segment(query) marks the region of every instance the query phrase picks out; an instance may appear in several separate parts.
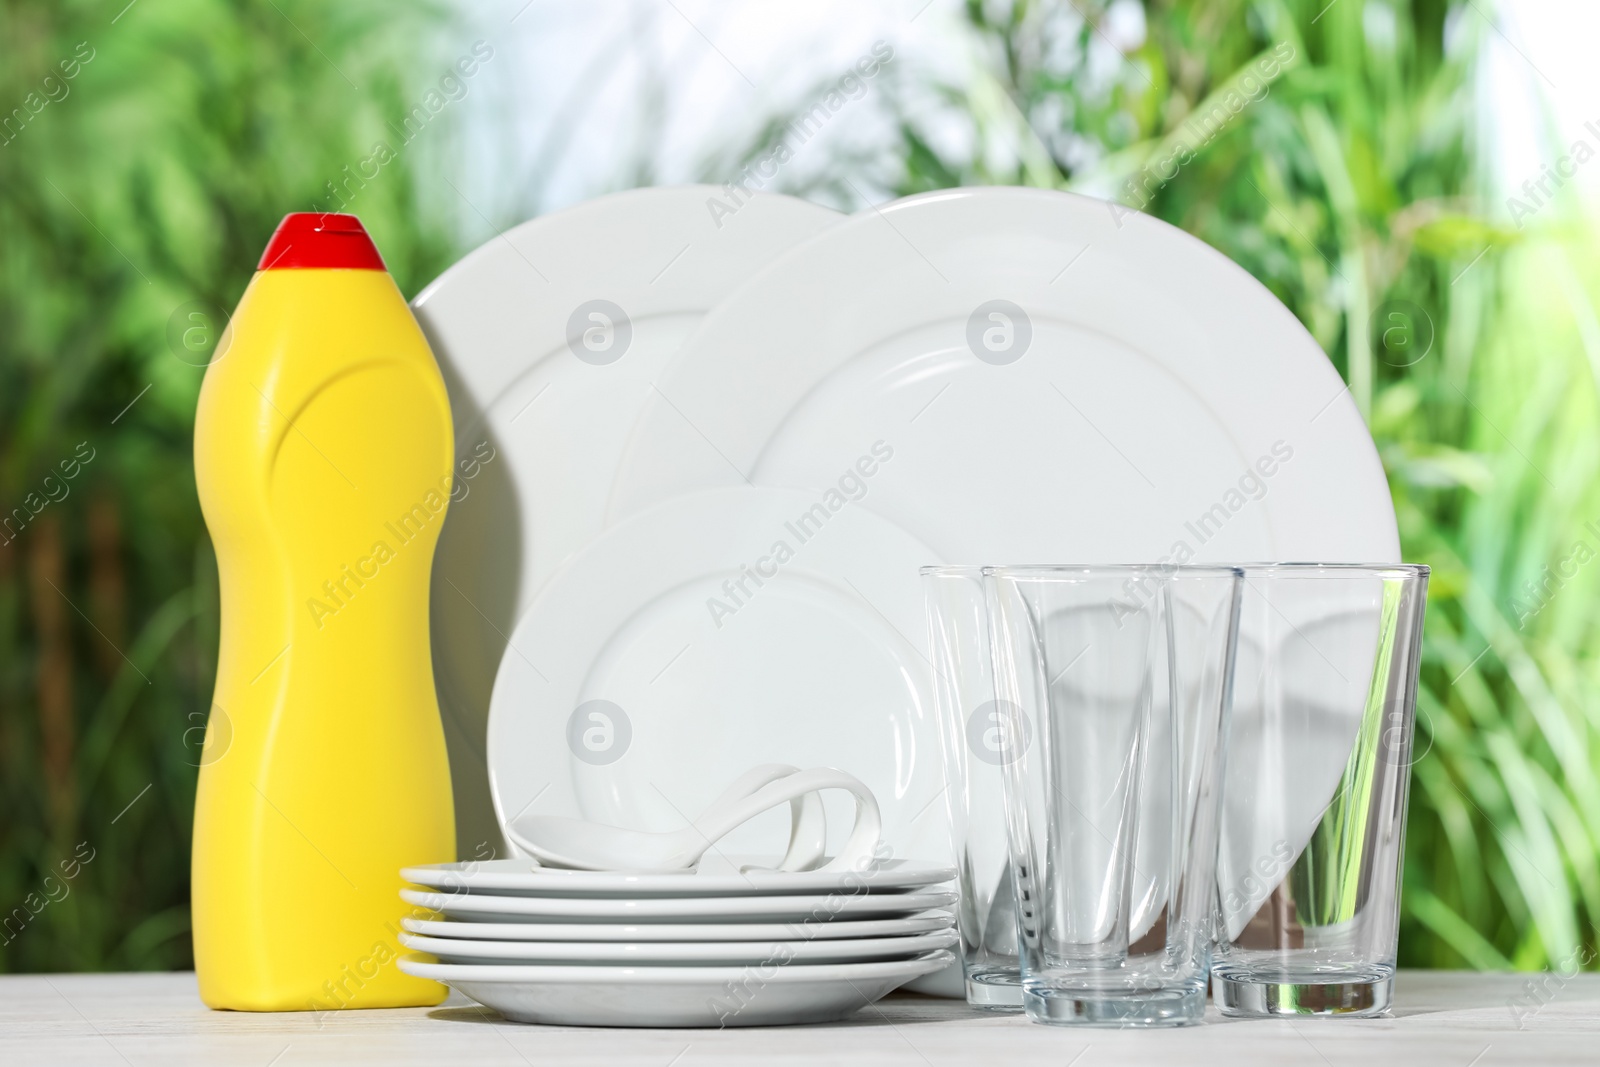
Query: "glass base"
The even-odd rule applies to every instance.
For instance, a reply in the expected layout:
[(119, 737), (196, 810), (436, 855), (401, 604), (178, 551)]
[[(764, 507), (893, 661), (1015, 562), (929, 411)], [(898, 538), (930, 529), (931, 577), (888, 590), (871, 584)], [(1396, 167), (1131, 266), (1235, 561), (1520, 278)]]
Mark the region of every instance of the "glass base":
[(971, 1006), (990, 1011), (1015, 1013), (1024, 1010), (1020, 974), (1016, 969), (987, 971), (968, 975), (965, 984), (967, 1003)]
[(1370, 978), (1354, 977), (1341, 981), (1292, 981), (1293, 976), (1228, 976), (1214, 974), (1212, 992), (1221, 1012), (1228, 1016), (1334, 1016), (1369, 1017), (1388, 1014), (1393, 998), (1393, 977), (1388, 975)]
[(1117, 993), (1093, 990), (1074, 990), (1033, 986), (1025, 987), (1023, 1001), (1027, 1015), (1033, 1021), (1047, 1024), (1130, 1028), (1189, 1025), (1202, 1021), (1205, 1008), (1205, 989), (1202, 983), (1199, 987), (1134, 993)]

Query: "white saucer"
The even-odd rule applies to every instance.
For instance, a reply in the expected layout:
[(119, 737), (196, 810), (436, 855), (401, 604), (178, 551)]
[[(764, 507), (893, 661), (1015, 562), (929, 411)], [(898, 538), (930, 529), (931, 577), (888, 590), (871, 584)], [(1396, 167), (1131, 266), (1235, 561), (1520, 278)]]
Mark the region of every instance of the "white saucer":
[(948, 890), (853, 895), (769, 896), (709, 898), (650, 898), (642, 899), (502, 897), (479, 895), (459, 895), (404, 889), (399, 894), (409, 903), (438, 911), (448, 916), (470, 921), (513, 922), (571, 921), (593, 919), (614, 923), (693, 919), (708, 922), (824, 922), (842, 918), (906, 916), (955, 903), (958, 894)]
[(675, 897), (803, 894), (859, 890), (887, 893), (949, 881), (956, 876), (954, 868), (912, 860), (890, 860), (878, 869), (862, 872), (785, 872), (768, 869), (739, 873), (739, 867), (749, 864), (770, 868), (776, 865), (776, 857), (732, 857), (726, 862), (715, 856), (703, 861), (699, 870), (679, 873), (650, 873), (590, 872), (531, 866), (526, 858), (418, 866), (402, 869), (401, 876), (410, 882), (446, 891), (487, 893), (500, 896), (585, 896)]
[[(932, 708), (917, 568), (932, 555), (926, 546), (851, 500), (831, 512), (815, 492), (738, 488), (680, 497), (607, 531), (549, 581), (516, 627), (496, 681), (488, 733), (488, 765), (501, 825), (525, 813), (576, 817), (645, 832), (679, 830), (752, 766), (771, 762), (842, 769), (868, 785), (882, 810), (885, 858), (947, 855), (944, 778)], [(789, 833), (789, 812), (769, 811), (723, 839), (712, 854), (779, 853)], [(842, 793), (824, 792), (830, 854), (839, 852), (853, 822), (853, 803)]]
[(919, 935), (879, 938), (769, 941), (639, 942), (510, 941), (443, 939), (402, 933), (399, 939), (407, 948), (437, 956), (441, 961), (465, 964), (641, 963), (745, 965), (781, 958), (804, 963), (839, 963), (855, 961), (902, 959), (941, 949), (950, 949), (958, 939), (953, 929)]
[(432, 920), (403, 917), (403, 929), (420, 935), (456, 940), (532, 941), (681, 942), (799, 940), (836, 940), (912, 936), (953, 928), (954, 917), (950, 912), (933, 911), (904, 918), (876, 919), (843, 919), (810, 923), (654, 923), (612, 924), (601, 922), (559, 923), (505, 923)]
[(937, 951), (915, 960), (821, 965), (768, 963), (739, 967), (624, 967), (460, 965), (421, 962), (405, 956), (398, 963), (404, 973), (444, 982), (514, 1021), (566, 1025), (642, 1027), (709, 1027), (795, 1024), (837, 1021), (916, 977), (943, 969), (955, 959), (949, 951)]

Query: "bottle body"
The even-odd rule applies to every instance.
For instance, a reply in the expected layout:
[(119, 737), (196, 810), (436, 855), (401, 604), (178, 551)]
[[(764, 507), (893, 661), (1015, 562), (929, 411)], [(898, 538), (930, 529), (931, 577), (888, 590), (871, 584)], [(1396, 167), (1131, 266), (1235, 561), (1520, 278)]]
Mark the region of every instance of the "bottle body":
[(195, 468), (201, 503), (219, 561), (222, 618), (217, 681), (196, 805), (192, 876), (195, 957), (202, 999), (213, 1007), (249, 1010), (312, 1010), (438, 1003), (445, 989), (399, 972), (400, 866), (455, 859), (453, 806), (445, 745), (433, 681), (427, 624), (431, 560), (451, 492), (452, 436), (448, 399), (434, 358), (390, 276), (381, 269), (262, 269), (251, 282), (230, 325), (231, 344), (206, 373), (196, 420)]

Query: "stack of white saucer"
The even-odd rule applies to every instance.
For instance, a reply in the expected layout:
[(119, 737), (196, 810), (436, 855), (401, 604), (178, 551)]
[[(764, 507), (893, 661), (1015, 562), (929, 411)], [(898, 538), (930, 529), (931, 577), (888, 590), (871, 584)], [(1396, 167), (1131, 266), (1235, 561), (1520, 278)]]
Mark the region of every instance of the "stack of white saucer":
[(553, 869), (523, 858), (403, 869), (403, 878), (428, 889), (401, 891), (417, 912), (404, 920), (403, 944), (421, 954), (401, 960), (403, 971), (446, 983), (513, 1020), (553, 1024), (660, 1027), (767, 1025), (838, 1020), (911, 980), (946, 967), (957, 939), (949, 907), (957, 895), (941, 886), (955, 871), (928, 862), (886, 861), (864, 871), (780, 871), (767, 869), (774, 861), (708, 856), (695, 871), (638, 874)]

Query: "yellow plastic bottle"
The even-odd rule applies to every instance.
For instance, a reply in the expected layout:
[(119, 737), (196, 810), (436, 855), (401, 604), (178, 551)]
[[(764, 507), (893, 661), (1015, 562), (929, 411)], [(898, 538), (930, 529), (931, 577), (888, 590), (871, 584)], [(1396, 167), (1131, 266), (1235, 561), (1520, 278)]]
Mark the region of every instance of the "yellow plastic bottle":
[(199, 495), (220, 571), (221, 629), (217, 682), (199, 779), (192, 858), (193, 939), (201, 998), (213, 1008), (273, 1011), (436, 1004), (445, 988), (399, 972), (400, 866), (454, 860), (454, 816), (447, 757), (431, 667), (428, 602), (431, 562), (452, 487), (452, 425), (447, 395), (434, 356), (360, 221), (349, 215), (291, 214), (274, 234), (203, 382), (196, 419), (195, 466)]

